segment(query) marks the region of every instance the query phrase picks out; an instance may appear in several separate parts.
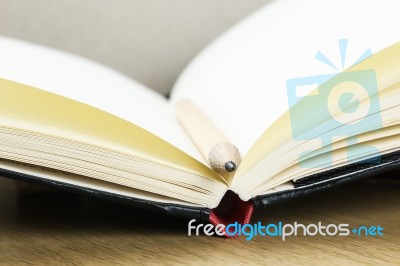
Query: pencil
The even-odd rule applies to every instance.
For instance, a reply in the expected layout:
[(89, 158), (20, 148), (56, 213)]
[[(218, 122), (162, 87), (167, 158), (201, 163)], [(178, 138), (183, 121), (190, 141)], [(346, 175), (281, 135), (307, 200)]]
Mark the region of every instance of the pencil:
[(180, 122), (185, 130), (197, 147), (203, 156), (208, 162), (211, 168), (217, 172), (222, 174), (227, 173), (231, 173), (235, 171), (241, 162), (241, 157), (238, 148), (229, 141), (225, 136), (193, 102), (189, 100), (182, 100), (177, 103), (176, 108), (177, 115)]

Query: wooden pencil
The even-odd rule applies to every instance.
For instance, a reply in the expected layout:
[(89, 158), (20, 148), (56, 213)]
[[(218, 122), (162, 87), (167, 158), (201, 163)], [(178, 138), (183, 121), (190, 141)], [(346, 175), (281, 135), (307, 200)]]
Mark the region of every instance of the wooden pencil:
[(235, 172), (241, 161), (241, 157), (238, 148), (228, 140), (225, 136), (201, 110), (190, 100), (182, 100), (177, 103), (176, 108), (178, 118), (183, 127), (213, 170), (220, 173)]

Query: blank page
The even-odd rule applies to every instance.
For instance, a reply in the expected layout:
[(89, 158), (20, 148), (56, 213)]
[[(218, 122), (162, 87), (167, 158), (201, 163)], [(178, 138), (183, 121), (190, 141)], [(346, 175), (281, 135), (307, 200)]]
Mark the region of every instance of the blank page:
[[(351, 1), (341, 0), (296, 0), (298, 1), (283, 0), (272, 2), (234, 27), (214, 42), (192, 61), (180, 77), (173, 90), (172, 97), (172, 106), (180, 99), (189, 98), (202, 108), (213, 121), (226, 134), (229, 139), (237, 145), (243, 156), (247, 153), (253, 144), (274, 121), (289, 108), (286, 84), (288, 79), (339, 73), (344, 68), (351, 66), (368, 49), (375, 53), (399, 41), (400, 37), (400, 17), (398, 13), (400, 2), (395, 0), (355, 0)], [(348, 39), (346, 56), (342, 63), (338, 42), (339, 39)], [(332, 64), (324, 63), (314, 58), (320, 50)], [(297, 91), (298, 96), (305, 92)], [(283, 127), (282, 131), (292, 130)]]
[(124, 119), (149, 131), (205, 163), (194, 146), (178, 124), (173, 114), (168, 107), (166, 98), (137, 82), (107, 67), (84, 58), (46, 47), (5, 37), (0, 37), (0, 77), (28, 85), (72, 99), (98, 108)]

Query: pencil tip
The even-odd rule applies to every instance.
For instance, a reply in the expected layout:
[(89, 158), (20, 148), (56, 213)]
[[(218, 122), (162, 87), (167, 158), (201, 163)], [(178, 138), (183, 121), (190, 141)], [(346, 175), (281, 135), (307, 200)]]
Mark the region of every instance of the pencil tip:
[(236, 164), (234, 162), (230, 161), (226, 163), (225, 166), (226, 171), (231, 172), (235, 171), (236, 169)]

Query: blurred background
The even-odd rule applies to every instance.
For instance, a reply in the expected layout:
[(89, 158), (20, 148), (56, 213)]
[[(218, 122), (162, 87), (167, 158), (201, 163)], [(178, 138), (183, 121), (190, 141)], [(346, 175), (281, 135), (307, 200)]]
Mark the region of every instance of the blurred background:
[(77, 0), (32, 0), (28, 1), (18, 0), (0, 0), (0, 34), (56, 48), (86, 57), (109, 66), (152, 88), (165, 95), (169, 92), (179, 74), (192, 58), (210, 42), (234, 24), (271, 0), (144, 0), (87, 0), (83, 1)]

